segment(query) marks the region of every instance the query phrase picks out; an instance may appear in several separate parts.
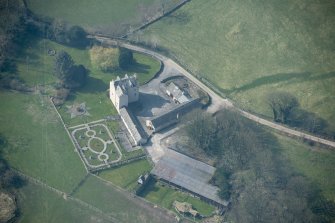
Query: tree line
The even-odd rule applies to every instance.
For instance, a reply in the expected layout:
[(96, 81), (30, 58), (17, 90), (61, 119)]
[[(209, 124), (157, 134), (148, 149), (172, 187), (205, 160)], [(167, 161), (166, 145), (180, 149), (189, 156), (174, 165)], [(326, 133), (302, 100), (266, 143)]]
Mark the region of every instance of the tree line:
[(275, 122), (286, 124), (292, 127), (296, 127), (315, 134), (327, 137), (333, 139), (335, 138), (335, 132), (329, 129), (327, 121), (319, 117), (315, 114), (307, 111), (300, 107), (299, 102), (295, 96), (287, 92), (279, 91), (274, 91), (266, 96), (266, 101), (271, 109), (273, 114), (273, 118)]
[(281, 146), (274, 135), (247, 119), (241, 116), (236, 111), (224, 110), (219, 112), (214, 116), (202, 113), (196, 113), (191, 115), (191, 124), (184, 128), (191, 144), (195, 147), (201, 148), (206, 154), (214, 159), (217, 169), (211, 181), (211, 183), (219, 187), (219, 196), (223, 199), (231, 201), (231, 207), (227, 214), (227, 219), (237, 222), (329, 222), (335, 221), (335, 203), (324, 198), (321, 194), (320, 190), (315, 186), (305, 177), (294, 170), (281, 154)]

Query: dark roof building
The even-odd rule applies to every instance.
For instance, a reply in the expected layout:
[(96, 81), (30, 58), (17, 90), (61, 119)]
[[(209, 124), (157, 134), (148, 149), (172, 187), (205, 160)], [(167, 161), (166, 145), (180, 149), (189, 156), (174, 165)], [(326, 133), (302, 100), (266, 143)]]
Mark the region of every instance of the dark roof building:
[(172, 82), (167, 86), (166, 93), (167, 95), (173, 98), (174, 102), (177, 103), (181, 104), (187, 102), (191, 100), (189, 95), (184, 91), (179, 88), (174, 82)]
[(169, 149), (165, 151), (165, 155), (157, 162), (154, 168), (150, 173), (155, 176), (159, 179), (170, 183), (187, 191), (191, 192), (196, 195), (215, 204), (220, 205), (227, 206), (229, 202), (221, 199), (218, 195), (219, 188), (210, 184), (209, 182), (214, 174), (216, 169), (208, 164), (195, 160), (187, 156), (177, 152)]
[(176, 107), (148, 120), (146, 120), (146, 126), (154, 132), (157, 132), (178, 122), (179, 121), (179, 117), (185, 114), (195, 108), (200, 107), (199, 98), (186, 102), (185, 102), (181, 104)]
[(132, 138), (134, 141), (136, 145), (142, 145), (146, 143), (147, 141), (147, 136), (140, 124), (139, 125), (138, 121), (128, 109), (129, 108), (124, 107), (119, 110), (119, 112), (120, 116)]

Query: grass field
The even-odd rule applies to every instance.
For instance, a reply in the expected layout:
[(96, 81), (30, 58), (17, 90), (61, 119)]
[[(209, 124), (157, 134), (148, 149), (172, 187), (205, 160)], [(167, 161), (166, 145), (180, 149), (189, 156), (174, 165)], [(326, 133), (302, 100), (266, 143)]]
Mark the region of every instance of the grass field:
[[(4, 90), (0, 90), (0, 133), (8, 140), (8, 145), (4, 148), (3, 155), (11, 166), (32, 177), (36, 178), (49, 185), (67, 193), (73, 192), (79, 183), (87, 175), (84, 167), (56, 113), (49, 100), (49, 94), (53, 93), (52, 86), (56, 81), (52, 73), (53, 57), (47, 55), (48, 49), (65, 50), (71, 55), (77, 64), (83, 64), (91, 70), (89, 82), (83, 90), (72, 96), (70, 104), (80, 102), (85, 99), (92, 115), (89, 120), (101, 119), (106, 115), (117, 113), (105, 95), (109, 81), (119, 75), (124, 75), (127, 71), (110, 74), (92, 70), (87, 50), (80, 50), (63, 46), (47, 40), (40, 39), (31, 42), (17, 60), (18, 67), (17, 72), (18, 76), (30, 87), (43, 86), (46, 91), (46, 95), (42, 95), (37, 91), (31, 94), (25, 94)], [(101, 216), (97, 216), (90, 211), (55, 196), (42, 188), (37, 188), (29, 185), (20, 192), (20, 200), (22, 200), (22, 208), (23, 216), (20, 222), (106, 222)], [(134, 203), (130, 201), (124, 201), (124, 195), (110, 186), (95, 191), (95, 186), (103, 183), (94, 177), (93, 184), (86, 183), (79, 191), (88, 190), (87, 196), (91, 196), (91, 191), (97, 193), (97, 197), (105, 197), (106, 193), (116, 199), (100, 203), (100, 207), (106, 204), (107, 209), (112, 213), (116, 210), (123, 210), (117, 217), (122, 222), (129, 222), (129, 218), (123, 217), (130, 211), (124, 207), (130, 207), (134, 210), (141, 208), (141, 203)], [(138, 77), (142, 74), (149, 78), (159, 70), (159, 63), (149, 57), (139, 54), (133, 54), (139, 66)], [(139, 216), (138, 222), (160, 222), (160, 220), (147, 214), (137, 212), (129, 214), (133, 217)], [(69, 114), (64, 112), (65, 119), (70, 124), (82, 124), (81, 120), (75, 120), (71, 122), (66, 119)], [(142, 150), (133, 153), (129, 153), (127, 157), (132, 157), (139, 154), (143, 154)], [(107, 122), (108, 126), (113, 129), (118, 127), (113, 123)], [(104, 97), (106, 104), (99, 102), (99, 97)], [(138, 67), (133, 67), (131, 72), (135, 72)], [(150, 64), (141, 64), (143, 60)], [(97, 200), (93, 196), (93, 205)], [(91, 199), (86, 200), (91, 204)], [(145, 216), (143, 221), (141, 215)], [(149, 221), (145, 219), (154, 219)]]
[(22, 214), (18, 222), (23, 223), (47, 223), (60, 223), (58, 222), (67, 223), (80, 222), (84, 223), (101, 222), (111, 222), (100, 214), (89, 209), (88, 208), (70, 200), (65, 200), (57, 194), (48, 190), (43, 187), (33, 184), (29, 184), (20, 190), (19, 197), (20, 205)]
[(201, 215), (207, 216), (211, 215), (215, 208), (207, 203), (197, 198), (193, 197), (186, 193), (182, 192), (178, 189), (173, 189), (173, 188), (154, 180), (152, 180), (147, 186), (143, 192), (142, 191), (142, 196), (146, 199), (165, 208), (175, 211), (173, 204), (174, 201), (185, 202), (192, 204), (192, 207), (198, 211)]
[(26, 95), (17, 93), (4, 92), (0, 91), (0, 123), (1, 121), (0, 130), (1, 134), (8, 140), (8, 144), (4, 150), (4, 156), (9, 162), (11, 166), (29, 175), (39, 179), (51, 186), (55, 187), (66, 192), (70, 192), (86, 174), (84, 167), (80, 160), (78, 154), (74, 153), (74, 148), (60, 121), (47, 96), (33, 95)]
[(205, 78), (242, 107), (267, 116), (271, 118), (271, 114), (264, 100), (266, 95), (276, 89), (290, 92), (297, 97), (303, 109), (310, 111), (329, 121), (331, 128), (335, 130), (335, 93), (334, 89), (335, 79), (335, 59), (334, 46), (335, 6), (332, 0), (321, 1), (313, 0), (275, 1), (277, 0), (262, 1), (258, 0), (254, 1), (213, 0), (207, 1), (193, 0), (175, 12), (145, 29), (130, 37), (130, 39), (152, 45), (156, 44), (163, 49), (167, 49), (173, 57), (195, 74)]
[(133, 199), (126, 196), (119, 192), (113, 187), (92, 176), (90, 176), (83, 185), (82, 185), (74, 196), (80, 199), (97, 207), (102, 210), (107, 214), (112, 216), (120, 220), (120, 222), (140, 222), (153, 223), (166, 222), (157, 213), (150, 210), (144, 209), (139, 203), (140, 201), (135, 198)]
[[(31, 42), (18, 60), (18, 72), (21, 79), (29, 86), (42, 85), (47, 86), (56, 82), (56, 79), (53, 75), (53, 69), (54, 57), (47, 54), (48, 49), (53, 49), (57, 52), (63, 50), (69, 53), (77, 65), (78, 64), (82, 64), (91, 71), (86, 85), (71, 95), (67, 102), (59, 110), (66, 124), (75, 125), (93, 121), (103, 118), (108, 115), (115, 114), (117, 113), (108, 96), (109, 81), (116, 78), (118, 76), (124, 76), (126, 73), (131, 74), (136, 73), (140, 84), (145, 82), (154, 76), (160, 70), (160, 64), (157, 60), (142, 54), (134, 53), (136, 64), (131, 67), (127, 70), (110, 73), (105, 73), (92, 67), (88, 50), (77, 49), (64, 46), (48, 40), (42, 39), (38, 39)], [(75, 103), (81, 103), (86, 101), (86, 105), (91, 116), (82, 116), (71, 119), (66, 107)]]
[(333, 150), (329, 150), (316, 147), (311, 147), (299, 141), (285, 137), (280, 135), (276, 135), (281, 145), (282, 153), (284, 156), (298, 172), (304, 175), (321, 189), (324, 196), (328, 199), (335, 201), (335, 175), (334, 171), (335, 167), (335, 154)]
[(137, 161), (108, 170), (103, 171), (99, 173), (99, 176), (104, 179), (113, 183), (114, 184), (130, 191), (134, 190), (137, 185), (137, 181), (139, 176), (144, 174), (150, 172), (152, 168), (151, 164), (145, 159)]
[[(118, 34), (130, 29), (131, 26), (137, 26), (144, 21), (145, 17), (152, 16), (160, 13), (162, 5), (162, 0), (104, 0), (100, 0), (93, 2), (89, 0), (81, 0), (83, 1), (72, 0), (71, 2), (62, 0), (61, 1), (51, 0), (47, 1), (41, 0), (28, 0), (28, 8), (37, 14), (47, 17), (62, 20), (70, 24), (83, 26), (90, 31), (97, 31), (109, 34)], [(169, 4), (174, 4), (175, 1), (169, 1)]]

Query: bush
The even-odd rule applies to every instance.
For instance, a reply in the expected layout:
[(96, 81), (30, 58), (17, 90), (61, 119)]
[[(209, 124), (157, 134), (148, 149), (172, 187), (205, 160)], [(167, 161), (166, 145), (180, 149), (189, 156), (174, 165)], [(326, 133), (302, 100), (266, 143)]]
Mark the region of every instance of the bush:
[(71, 88), (69, 89), (77, 88), (81, 87), (86, 84), (87, 79), (88, 75), (88, 70), (82, 65), (74, 65), (70, 70), (69, 75), (65, 83), (64, 84), (66, 88)]
[(67, 40), (69, 45), (76, 47), (85, 47), (89, 44), (89, 40), (86, 38), (87, 34), (84, 29), (78, 26), (72, 26), (67, 33)]
[(119, 55), (118, 62), (121, 69), (126, 69), (130, 67), (130, 66), (134, 64), (134, 60), (132, 51), (128, 49), (124, 48), (119, 48)]
[(70, 93), (70, 90), (65, 88), (59, 88), (58, 90), (57, 88), (56, 94), (53, 100), (54, 104), (57, 106), (61, 105), (65, 102), (68, 97)]
[(72, 58), (68, 53), (64, 51), (60, 51), (55, 58), (54, 67), (54, 73), (57, 78), (64, 82), (68, 77), (73, 66), (74, 66), (74, 62)]
[(119, 49), (117, 48), (106, 48), (99, 46), (95, 46), (90, 49), (90, 58), (93, 65), (94, 66), (99, 69), (105, 72), (113, 71), (119, 68)]

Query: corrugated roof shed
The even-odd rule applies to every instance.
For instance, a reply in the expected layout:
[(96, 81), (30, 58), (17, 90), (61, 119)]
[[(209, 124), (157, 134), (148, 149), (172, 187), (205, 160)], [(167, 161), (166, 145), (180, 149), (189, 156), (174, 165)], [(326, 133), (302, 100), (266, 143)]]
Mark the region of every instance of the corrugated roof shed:
[(216, 169), (213, 167), (202, 162), (193, 159), (189, 157), (172, 150), (167, 150), (165, 154), (162, 159), (157, 162), (154, 168), (151, 173), (159, 178), (163, 179), (194, 193), (201, 196), (220, 204), (227, 206), (228, 202), (221, 200), (217, 195), (219, 188), (212, 185), (208, 183), (212, 177)]

